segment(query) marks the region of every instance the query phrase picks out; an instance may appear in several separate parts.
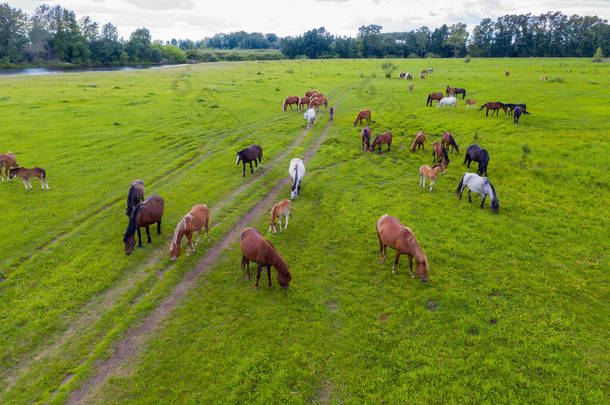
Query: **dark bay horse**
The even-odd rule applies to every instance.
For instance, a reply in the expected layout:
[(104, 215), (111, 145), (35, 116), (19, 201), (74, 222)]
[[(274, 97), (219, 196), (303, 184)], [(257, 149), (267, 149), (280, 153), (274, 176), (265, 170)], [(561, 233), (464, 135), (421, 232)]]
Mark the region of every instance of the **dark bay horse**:
[(459, 153), (459, 148), (453, 137), (450, 132), (446, 131), (442, 133), (442, 140), (443, 146), (447, 149), (452, 148), (452, 151), (455, 151), (458, 155)]
[(484, 108), (486, 108), (486, 116), (488, 116), (488, 113), (491, 108), (492, 111), (492, 117), (494, 112), (495, 112), (497, 116), (500, 109), (501, 109), (506, 113), (507, 109), (506, 105), (500, 102), (488, 102), (483, 105), (479, 110), (480, 111)]
[(522, 107), (522, 111), (526, 111), (526, 105), (524, 104), (519, 104), (509, 103), (504, 104), (508, 107), (508, 114), (511, 115), (513, 114), (514, 109), (518, 106)]
[(255, 287), (258, 291), (258, 284), (263, 267), (267, 267), (268, 281), (268, 287), (272, 288), (271, 277), (271, 266), (275, 267), (278, 273), (277, 281), (283, 289), (288, 288), (291, 278), (288, 265), (279, 254), (271, 242), (264, 238), (258, 230), (253, 228), (247, 228), (240, 234), (240, 246), (242, 254), (241, 268), (246, 268), (246, 280), (250, 279), (249, 261), (257, 262), (258, 266)]
[(371, 145), (369, 149), (371, 153), (372, 152), (373, 152), (376, 146), (378, 147), (378, 153), (381, 154), (381, 150), (382, 144), (387, 144), (388, 146), (388, 151), (389, 153), (392, 141), (392, 135), (391, 133), (386, 131), (386, 132), (376, 136)]
[(444, 97), (442, 93), (430, 93), (428, 96), (426, 105), (428, 106), (432, 106), (433, 104), (433, 100), (440, 101)]
[(445, 168), (449, 165), (449, 160), (448, 155), (445, 148), (444, 148), (440, 142), (434, 142), (433, 147), (433, 163), (443, 163)]
[(479, 163), (477, 172), (479, 176), (487, 175), (487, 169), (488, 163), (490, 158), (487, 150), (483, 149), (479, 146), (475, 144), (468, 146), (463, 164), (468, 163), (467, 167), (471, 167), (470, 166), (471, 161), (475, 161)]
[(334, 108), (335, 107), (331, 106), (329, 112), (329, 119), (331, 122), (334, 118)]
[(127, 201), (126, 216), (130, 217), (132, 213), (134, 207), (144, 199), (145, 190), (143, 180), (134, 180), (132, 183), (128, 192)]
[(458, 94), (462, 94), (464, 99), (466, 95), (466, 89), (460, 88), (453, 88), (449, 86), (447, 86), (446, 92), (446, 96), (449, 96), (450, 94), (455, 96)]
[(151, 239), (149, 231), (149, 225), (157, 223), (157, 234), (161, 235), (161, 224), (164, 208), (164, 200), (157, 194), (150, 196), (143, 202), (138, 204), (134, 209), (130, 218), (125, 234), (123, 235), (123, 239), (125, 246), (125, 254), (130, 255), (135, 245), (135, 236), (136, 230), (138, 235), (138, 248), (142, 248), (140, 227), (145, 227), (148, 239), (148, 243), (151, 243)]
[(245, 171), (246, 163), (250, 163), (251, 173), (252, 175), (253, 173), (252, 161), (254, 161), (257, 170), (259, 162), (262, 166), (262, 154), (263, 156), (261, 145), (254, 144), (249, 147), (237, 152), (237, 157), (236, 164), (237, 166), (241, 160), (243, 164), (243, 177), (245, 177)]
[(519, 105), (515, 107), (514, 112), (514, 123), (515, 125), (518, 124), (519, 118), (522, 114), (531, 114), (528, 112), (520, 106)]
[(369, 150), (370, 148), (370, 142), (371, 132), (372, 134), (370, 127), (366, 126), (362, 129), (361, 133), (362, 143), (362, 147), (363, 151)]

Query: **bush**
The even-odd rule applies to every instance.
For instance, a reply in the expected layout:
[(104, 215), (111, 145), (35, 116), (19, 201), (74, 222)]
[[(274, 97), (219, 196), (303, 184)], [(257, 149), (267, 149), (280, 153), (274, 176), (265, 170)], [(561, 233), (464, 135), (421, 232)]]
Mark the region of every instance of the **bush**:
[(429, 52), (427, 54), (426, 52), (425, 58), (440, 58), (440, 55), (434, 54), (436, 53)]
[(408, 58), (419, 58), (419, 56), (418, 55), (414, 53), (410, 53), (408, 56)]
[(593, 57), (593, 61), (596, 62), (602, 62), (602, 60), (604, 57), (603, 52), (601, 47), (598, 47)]
[(391, 78), (392, 76), (392, 74), (397, 68), (392, 62), (386, 59), (386, 61), (381, 65), (382, 69), (385, 73), (386, 78)]
[(464, 60), (465, 63), (470, 63), (471, 59), (471, 56), (469, 55), (468, 54)]
[(555, 78), (551, 79), (550, 78), (549, 82), (553, 82), (562, 83), (564, 82), (564, 79), (560, 77)]

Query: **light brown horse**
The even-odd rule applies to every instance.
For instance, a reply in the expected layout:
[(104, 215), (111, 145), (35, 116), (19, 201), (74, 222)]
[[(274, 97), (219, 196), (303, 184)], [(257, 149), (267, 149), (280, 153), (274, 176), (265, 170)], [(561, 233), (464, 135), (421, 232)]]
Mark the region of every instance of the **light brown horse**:
[(454, 89), (448, 85), (447, 84), (446, 92), (446, 96), (453, 96), (454, 94)]
[(409, 92), (412, 92), (414, 87), (413, 83), (409, 84)]
[(49, 190), (48, 184), (46, 180), (46, 171), (40, 167), (28, 168), (20, 167), (16, 167), (10, 169), (8, 178), (11, 179), (17, 176), (21, 177), (26, 190), (30, 190), (33, 189), (30, 180), (31, 178), (38, 177), (41, 181), (42, 186), (42, 190)]
[(425, 79), (426, 76), (423, 74), (421, 74), (420, 77), (421, 80)]
[(428, 96), (426, 105), (429, 106), (433, 106), (433, 101), (439, 101), (443, 99), (444, 97), (445, 96), (441, 93), (440, 92), (436, 93), (430, 93)]
[(459, 153), (459, 148), (455, 140), (451, 134), (450, 132), (446, 131), (442, 133), (442, 142), (443, 146), (447, 149), (452, 148), (452, 151), (455, 151), (458, 155)]
[(366, 126), (362, 129), (361, 133), (362, 143), (362, 147), (363, 151), (371, 149), (370, 148), (370, 139), (372, 132), (370, 128), (371, 127)]
[[(173, 238), (169, 243), (170, 245), (170, 261), (176, 261), (181, 252), (181, 243), (184, 236), (187, 236), (187, 257), (191, 253), (195, 251), (195, 247), (198, 246), (203, 228), (205, 228), (207, 237), (207, 241), (210, 241), (208, 223), (209, 225), (209, 210), (205, 204), (195, 204), (192, 208), (181, 220), (176, 227)], [(195, 243), (193, 246), (192, 238), (194, 232), (198, 232), (197, 238)]]
[(326, 97), (317, 95), (310, 99), (309, 106), (308, 108), (314, 108), (319, 109), (319, 105), (324, 105), (328, 110), (328, 100)]
[(476, 108), (476, 100), (474, 99), (470, 99), (465, 101), (466, 106), (466, 110), (467, 110), (471, 107)]
[(306, 91), (305, 95), (306, 97), (310, 97), (318, 93), (318, 91), (314, 90), (309, 90), (311, 91)]
[(308, 106), (310, 101), (310, 97), (306, 96), (300, 98), (297, 107), (297, 111), (301, 111), (303, 106)]
[(285, 218), (285, 225), (284, 230), (286, 230), (288, 224), (291, 207), (291, 201), (287, 199), (283, 199), (272, 207), (270, 214), (270, 224), (268, 232), (269, 232), (273, 229), (274, 235), (276, 232), (276, 218), (279, 222), (279, 226), (280, 234), (282, 231), (281, 218), (283, 214)]
[(410, 150), (411, 152), (415, 152), (416, 148), (419, 149), (421, 148), (424, 152), (425, 151), (424, 144), (426, 139), (425, 134), (423, 131), (419, 131), (416, 136), (412, 144), (412, 146)]
[(282, 109), (285, 111), (287, 110), (287, 106), (290, 106), (291, 112), (292, 110), (292, 106), (293, 104), (297, 105), (297, 109), (298, 108), (299, 98), (298, 96), (290, 96), (285, 98)]
[(136, 230), (138, 235), (138, 248), (142, 248), (140, 227), (145, 227), (148, 239), (148, 243), (151, 243), (149, 228), (149, 225), (157, 223), (157, 234), (161, 235), (161, 224), (164, 208), (164, 200), (157, 193), (146, 198), (144, 202), (138, 204), (134, 209), (130, 218), (125, 234), (123, 235), (123, 239), (125, 246), (125, 252), (128, 256), (131, 254), (135, 245), (135, 236)]
[(392, 141), (392, 135), (391, 133), (386, 131), (386, 132), (376, 136), (371, 145), (369, 149), (371, 153), (374, 151), (375, 147), (378, 147), (378, 153), (381, 154), (381, 150), (382, 144), (387, 144), (388, 146), (388, 151), (389, 153)]
[[(9, 151), (5, 154), (0, 154), (0, 174), (2, 178), (2, 182), (4, 182), (6, 177), (7, 182), (10, 178), (9, 175), (9, 171), (11, 167), (17, 167), (19, 166), (13, 153)], [(1, 171), (4, 167), (4, 172)]]
[(263, 267), (267, 267), (268, 281), (268, 287), (272, 288), (271, 279), (271, 266), (275, 267), (278, 273), (277, 281), (283, 289), (288, 288), (291, 278), (289, 267), (270, 242), (261, 235), (259, 230), (252, 228), (247, 228), (240, 234), (240, 244), (242, 255), (241, 268), (246, 267), (246, 280), (250, 279), (249, 262), (252, 261), (258, 264), (257, 277), (254, 287), (258, 291), (258, 284)]
[(446, 173), (445, 169), (443, 164), (436, 164), (431, 167), (427, 165), (422, 165), (419, 169), (419, 181), (420, 186), (425, 188), (425, 182), (426, 178), (430, 178), (430, 187), (429, 191), (431, 192), (439, 172)]
[(422, 282), (428, 281), (428, 273), (429, 267), (427, 258), (423, 252), (411, 229), (405, 226), (395, 217), (385, 214), (377, 221), (377, 231), (380, 247), (380, 261), (383, 266), (387, 247), (397, 250), (392, 271), (395, 274), (400, 255), (405, 254), (409, 255), (410, 276), (414, 278), (412, 263), (414, 257), (416, 264), (416, 272)]
[(362, 120), (366, 119), (368, 124), (370, 124), (371, 118), (371, 111), (369, 110), (363, 110), (359, 112), (353, 126), (356, 127), (357, 123), (360, 125), (362, 125)]

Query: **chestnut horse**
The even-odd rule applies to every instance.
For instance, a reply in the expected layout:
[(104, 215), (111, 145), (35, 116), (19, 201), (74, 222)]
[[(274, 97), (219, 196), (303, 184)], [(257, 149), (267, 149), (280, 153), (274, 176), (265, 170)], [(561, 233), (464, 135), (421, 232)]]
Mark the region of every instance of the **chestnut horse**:
[(466, 106), (466, 110), (467, 110), (471, 107), (476, 108), (476, 100), (474, 99), (470, 99), (465, 101)]
[(426, 105), (428, 106), (432, 106), (433, 99), (434, 100), (439, 101), (443, 99), (444, 97), (442, 93), (430, 93), (428, 96), (427, 102)]
[(320, 105), (324, 104), (327, 109), (328, 107), (328, 99), (323, 96), (317, 95), (311, 98), (310, 99), (309, 108), (314, 108), (319, 109)]
[(297, 110), (298, 108), (299, 100), (300, 100), (298, 96), (290, 96), (285, 98), (282, 109), (285, 111), (287, 110), (287, 106), (290, 106), (291, 112), (292, 110), (292, 106), (293, 104), (297, 105)]
[(426, 137), (425, 138), (425, 134), (423, 131), (419, 131), (416, 136), (412, 144), (412, 146), (410, 150), (411, 152), (415, 152), (417, 146), (417, 149), (421, 148), (424, 152), (425, 150), (424, 145)]
[[(9, 151), (5, 154), (0, 154), (0, 174), (2, 178), (2, 182), (4, 182), (6, 176), (7, 182), (10, 178), (9, 175), (9, 171), (11, 167), (17, 167), (19, 166), (13, 153)], [(5, 171), (2, 172), (3, 167)]]
[(371, 149), (370, 148), (370, 139), (372, 131), (371, 131), (370, 127), (366, 126), (362, 129), (361, 133), (362, 143), (362, 147), (363, 151)]
[(425, 188), (425, 182), (426, 178), (430, 178), (430, 187), (429, 192), (431, 192), (434, 184), (437, 178), (439, 172), (446, 173), (445, 169), (443, 164), (436, 164), (431, 167), (427, 165), (422, 165), (419, 169), (419, 182), (420, 186)]
[(291, 201), (287, 199), (283, 199), (278, 203), (273, 206), (270, 213), (270, 225), (268, 231), (269, 232), (273, 229), (274, 235), (276, 232), (276, 217), (279, 221), (279, 226), (280, 234), (282, 231), (281, 218), (283, 214), (285, 218), (285, 225), (284, 229), (285, 231), (288, 225), (289, 217), (291, 206)]
[(142, 180), (134, 180), (132, 183), (128, 192), (127, 201), (126, 215), (130, 218), (133, 208), (144, 199), (145, 191), (144, 184)]
[(363, 110), (359, 112), (353, 126), (356, 127), (357, 123), (360, 125), (362, 125), (362, 120), (366, 119), (369, 124), (370, 124), (371, 118), (371, 111), (369, 110)]
[(447, 167), (449, 163), (449, 159), (446, 150), (442, 145), (440, 142), (434, 142), (433, 147), (433, 163), (439, 163), (443, 162), (445, 166), (446, 167)]
[(443, 146), (447, 149), (452, 148), (452, 151), (455, 151), (458, 155), (459, 153), (459, 148), (450, 132), (446, 131), (442, 133), (442, 140)]
[[(192, 208), (180, 221), (175, 229), (174, 235), (170, 243), (170, 261), (176, 261), (181, 252), (181, 241), (185, 235), (187, 238), (187, 257), (191, 253), (195, 251), (195, 247), (198, 246), (203, 228), (205, 228), (207, 237), (207, 241), (210, 241), (208, 223), (209, 225), (209, 210), (205, 204), (195, 204)], [(192, 239), (193, 233), (198, 231), (198, 235), (195, 243), (193, 246)]]
[(41, 181), (42, 186), (42, 190), (49, 190), (48, 184), (46, 180), (46, 171), (40, 167), (28, 168), (20, 167), (10, 168), (9, 175), (9, 180), (17, 176), (21, 177), (26, 190), (33, 189), (31, 184), (30, 179), (34, 177), (38, 177)]
[(479, 163), (477, 172), (479, 176), (487, 175), (487, 168), (490, 158), (487, 150), (481, 148), (479, 145), (473, 144), (468, 147), (466, 152), (465, 157), (463, 164), (466, 164), (469, 169), (471, 161), (475, 161)]
[(310, 97), (306, 96), (300, 98), (298, 103), (297, 106), (297, 111), (301, 111), (302, 110), (302, 106), (308, 106), (310, 101)]
[(484, 108), (486, 108), (486, 116), (488, 116), (488, 113), (491, 108), (492, 112), (492, 117), (493, 115), (494, 111), (498, 117), (499, 110), (501, 109), (506, 113), (507, 109), (506, 105), (500, 102), (488, 102), (483, 105), (479, 110), (480, 111)]
[(415, 86), (411, 83), (409, 86), (409, 91), (412, 92), (414, 87)]
[(288, 288), (291, 278), (289, 267), (270, 242), (262, 236), (260, 232), (256, 229), (248, 227), (241, 232), (240, 239), (240, 246), (242, 254), (241, 266), (242, 270), (246, 266), (246, 280), (250, 279), (249, 262), (252, 261), (258, 264), (257, 275), (256, 282), (254, 286), (257, 291), (261, 273), (265, 267), (267, 267), (268, 281), (268, 287), (272, 288), (271, 277), (271, 266), (275, 267), (278, 273), (277, 280), (283, 290)]
[(378, 153), (381, 154), (381, 150), (382, 144), (387, 144), (388, 146), (388, 151), (389, 153), (392, 141), (392, 135), (391, 133), (386, 131), (386, 132), (376, 136), (371, 145), (369, 149), (371, 153), (372, 153), (377, 145), (378, 149)]
[(307, 97), (311, 97), (319, 92), (315, 90), (309, 90), (311, 91), (306, 91), (305, 96)]
[(135, 236), (136, 230), (138, 235), (138, 248), (142, 248), (140, 227), (145, 227), (148, 239), (148, 243), (151, 243), (151, 239), (149, 231), (149, 225), (157, 223), (157, 234), (161, 235), (161, 224), (164, 208), (164, 200), (157, 194), (150, 196), (143, 202), (138, 204), (134, 209), (130, 218), (125, 234), (123, 235), (123, 239), (125, 247), (125, 254), (130, 255), (135, 245)]
[(406, 254), (409, 256), (410, 276), (414, 278), (412, 263), (414, 258), (416, 262), (416, 272), (422, 282), (428, 281), (428, 275), (429, 267), (427, 258), (423, 252), (411, 229), (405, 226), (395, 217), (385, 214), (377, 221), (377, 231), (380, 248), (380, 261), (383, 266), (387, 247), (397, 250), (391, 273), (396, 274), (396, 268), (401, 254)]

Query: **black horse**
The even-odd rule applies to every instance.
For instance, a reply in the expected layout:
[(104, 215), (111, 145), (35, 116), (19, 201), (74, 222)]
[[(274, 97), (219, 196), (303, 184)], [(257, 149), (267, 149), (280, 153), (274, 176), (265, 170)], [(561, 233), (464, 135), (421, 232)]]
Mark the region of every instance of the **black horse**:
[(241, 161), (243, 162), (243, 177), (245, 177), (245, 171), (246, 163), (250, 164), (251, 171), (252, 175), (254, 171), (252, 165), (252, 161), (254, 161), (257, 169), (260, 162), (262, 166), (262, 149), (260, 145), (254, 144), (249, 147), (237, 152), (237, 156), (236, 165)]
[[(508, 107), (508, 114), (511, 115), (513, 114), (514, 109), (518, 106), (522, 108), (522, 111), (526, 111), (526, 105), (524, 104), (520, 104), (506, 103), (508, 104), (504, 104)], [(505, 113), (506, 115), (506, 112)]]
[(487, 168), (489, 160), (490, 159), (487, 150), (483, 149), (477, 145), (470, 145), (467, 149), (464, 162), (462, 163), (464, 164), (468, 163), (467, 167), (471, 167), (470, 166), (471, 161), (475, 161), (479, 163), (477, 172), (479, 176), (487, 176)]
[(517, 105), (514, 110), (514, 124), (518, 124), (519, 118), (522, 114), (531, 114), (528, 112), (523, 108), (521, 106)]
[(453, 94), (457, 99), (457, 94), (462, 94), (464, 99), (466, 95), (466, 89), (460, 88), (452, 88), (449, 86), (447, 86), (446, 92), (446, 96), (449, 96), (450, 90), (451, 89), (453, 90)]
[(126, 216), (130, 217), (135, 206), (144, 199), (145, 190), (144, 185), (142, 180), (134, 180), (132, 183), (130, 188), (128, 192), (127, 201)]

